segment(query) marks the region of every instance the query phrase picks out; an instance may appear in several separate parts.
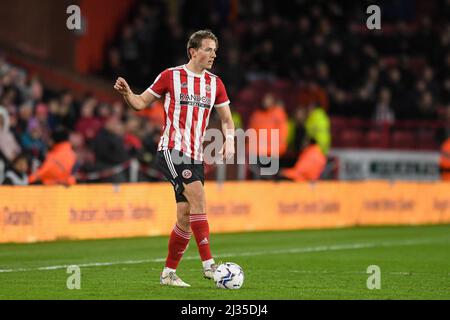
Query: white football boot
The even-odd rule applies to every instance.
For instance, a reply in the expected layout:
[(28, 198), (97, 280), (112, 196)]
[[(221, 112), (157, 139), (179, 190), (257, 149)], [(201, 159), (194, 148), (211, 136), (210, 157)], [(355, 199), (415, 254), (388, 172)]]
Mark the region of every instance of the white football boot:
[(212, 264), (211, 264), (210, 268), (206, 269), (204, 269), (203, 274), (205, 279), (214, 279), (214, 273), (218, 266), (219, 265), (214, 263)]
[(165, 285), (179, 287), (190, 287), (190, 285), (184, 282), (181, 278), (177, 276), (175, 272), (169, 272), (166, 274), (164, 276), (162, 272), (160, 278), (160, 283), (161, 285)]

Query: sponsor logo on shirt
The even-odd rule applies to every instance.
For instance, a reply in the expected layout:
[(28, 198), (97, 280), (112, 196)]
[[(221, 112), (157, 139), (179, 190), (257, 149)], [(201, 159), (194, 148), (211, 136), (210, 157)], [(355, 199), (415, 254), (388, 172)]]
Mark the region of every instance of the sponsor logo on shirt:
[(180, 103), (182, 105), (189, 105), (196, 106), (209, 109), (211, 105), (211, 98), (203, 96), (191, 94), (187, 94), (181, 93), (179, 97)]

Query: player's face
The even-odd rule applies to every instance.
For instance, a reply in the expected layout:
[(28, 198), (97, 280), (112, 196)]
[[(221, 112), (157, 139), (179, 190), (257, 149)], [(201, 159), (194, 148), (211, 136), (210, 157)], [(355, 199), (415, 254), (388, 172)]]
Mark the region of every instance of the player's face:
[(201, 47), (196, 51), (196, 54), (195, 59), (198, 65), (199, 65), (204, 69), (211, 69), (213, 65), (214, 61), (216, 57), (216, 53), (217, 49), (215, 40), (209, 39), (204, 39), (203, 38)]

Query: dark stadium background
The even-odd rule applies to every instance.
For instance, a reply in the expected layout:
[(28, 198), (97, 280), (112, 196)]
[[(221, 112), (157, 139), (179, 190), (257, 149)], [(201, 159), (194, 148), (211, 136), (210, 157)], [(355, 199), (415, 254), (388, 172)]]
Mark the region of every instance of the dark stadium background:
[[(265, 93), (272, 93), (284, 108), (289, 119), (289, 148), (280, 161), (282, 166), (292, 166), (301, 149), (304, 134), (302, 110), (311, 104), (320, 104), (327, 112), (331, 125), (332, 149), (343, 148), (426, 151), (438, 152), (450, 129), (450, 26), (448, 20), (450, 13), (449, 1), (401, 0), (376, 2), (382, 9), (382, 30), (368, 30), (366, 8), (374, 3), (370, 1), (134, 1), (18, 1), (0, 3), (0, 104), (8, 111), (10, 132), (28, 158), (31, 172), (45, 158), (51, 131), (61, 124), (71, 129), (71, 141), (78, 156), (77, 175), (79, 183), (93, 182), (156, 181), (162, 177), (152, 169), (152, 160), (159, 134), (158, 126), (151, 114), (138, 115), (125, 106), (112, 87), (117, 76), (125, 76), (136, 93), (147, 88), (163, 69), (186, 62), (186, 39), (194, 30), (207, 27), (217, 34), (221, 46), (213, 71), (221, 76), (228, 90), (235, 119), (241, 128), (248, 129), (250, 115), (260, 107)], [(65, 9), (71, 4), (81, 5), (82, 29), (70, 31), (65, 27), (68, 16)], [(253, 179), (249, 171), (238, 173), (239, 169), (230, 166), (227, 170), (227, 179)], [(331, 155), (323, 179), (337, 179), (335, 162)], [(130, 159), (138, 159), (139, 174), (130, 177)], [(116, 148), (117, 152), (106, 154), (101, 150), (102, 141), (106, 141)], [(206, 172), (209, 179), (217, 179), (216, 168), (207, 167)], [(107, 170), (118, 166), (125, 170), (115, 175)], [(81, 117), (83, 108), (90, 116), (88, 120)], [(3, 155), (4, 168), (12, 160)], [(212, 119), (212, 126), (218, 126), (217, 117)], [(387, 105), (388, 109), (377, 109), (377, 105)], [(33, 129), (37, 132), (35, 137), (29, 137)], [(2, 149), (13, 148), (3, 143)]]
[[(450, 253), (450, 186), (443, 173), (449, 176), (450, 161), (444, 162), (444, 147), (450, 149), (450, 0), (388, 0), (384, 1), (310, 0), (275, 1), (263, 0), (70, 0), (1, 0), (0, 5), (0, 299), (146, 299), (171, 300), (170, 309), (158, 304), (141, 304), (149, 314), (158, 309), (175, 314), (191, 300), (264, 300), (271, 308), (270, 319), (280, 310), (290, 306), (303, 317), (306, 305), (298, 300), (449, 299)], [(192, 240), (177, 271), (193, 287), (184, 289), (161, 287), (159, 281), (176, 212), (172, 189), (155, 168), (154, 158), (164, 116), (160, 102), (139, 113), (128, 108), (113, 87), (118, 75), (127, 79), (136, 94), (145, 90), (164, 69), (186, 63), (186, 41), (197, 29), (211, 29), (219, 39), (219, 51), (212, 72), (220, 76), (227, 89), (236, 126), (245, 130), (269, 123), (287, 129), (280, 164), (282, 168), (292, 167), (311, 137), (329, 150), (320, 181), (284, 182), (280, 176), (259, 176), (251, 165), (205, 165), (206, 211), (211, 230), (211, 247), (217, 262), (231, 261), (242, 266), (246, 280), (241, 290), (222, 290), (203, 278), (197, 249)], [(69, 140), (78, 160), (73, 170), (78, 183), (73, 186), (11, 186), (13, 170), (22, 170), (23, 181), (45, 161), (53, 145), (50, 137), (62, 127), (69, 128)], [(369, 5), (378, 5), (381, 11), (381, 30), (371, 30), (366, 26)], [(81, 29), (68, 30), (67, 23), (74, 11), (66, 12), (73, 5), (81, 7)], [(71, 265), (81, 270), (81, 290), (68, 287)], [(381, 269), (381, 288), (370, 288), (371, 268)], [(336, 304), (328, 308), (309, 304), (317, 315), (326, 310), (336, 313)], [(295, 300), (274, 309), (268, 300)], [(213, 112), (209, 127), (220, 128), (220, 118)], [(277, 110), (276, 117), (261, 108), (267, 104)], [(113, 305), (99, 307), (99, 312), (115, 311)], [(14, 306), (16, 312), (37, 309)], [(130, 309), (115, 302), (129, 316)], [(413, 308), (402, 305), (402, 313)]]

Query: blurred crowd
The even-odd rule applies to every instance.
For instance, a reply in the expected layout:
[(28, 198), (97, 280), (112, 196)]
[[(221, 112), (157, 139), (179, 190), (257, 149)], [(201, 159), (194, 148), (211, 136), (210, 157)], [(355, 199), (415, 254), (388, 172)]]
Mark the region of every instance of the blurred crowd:
[[(306, 103), (319, 103), (332, 115), (355, 116), (390, 122), (400, 119), (437, 119), (450, 104), (450, 21), (450, 0), (431, 1), (415, 0), (377, 1), (382, 9), (382, 30), (368, 30), (366, 26), (366, 8), (373, 3), (369, 1), (263, 1), (242, 1), (224, 0), (207, 2), (140, 1), (108, 50), (104, 74), (112, 78), (120, 74), (129, 78), (135, 86), (147, 88), (156, 75), (167, 66), (183, 64), (186, 60), (185, 42), (192, 31), (207, 26), (215, 32), (220, 40), (220, 48), (214, 71), (222, 77), (234, 102), (239, 102), (239, 92), (254, 80), (265, 80), (271, 82), (283, 79), (293, 83), (292, 90), (297, 99), (285, 98), (288, 112)], [(314, 101), (301, 97), (315, 95)]]
[[(280, 128), (280, 156), (284, 167), (298, 164), (297, 155), (311, 144), (319, 146), (320, 152), (326, 156), (332, 144), (329, 118), (333, 116), (356, 117), (394, 125), (396, 120), (413, 119), (436, 120), (443, 116), (450, 119), (450, 0), (427, 1), (423, 0), (378, 1), (382, 9), (382, 30), (368, 30), (366, 26), (368, 1), (317, 1), (295, 0), (287, 2), (258, 0), (252, 1), (226, 0), (203, 2), (139, 0), (119, 30), (114, 41), (107, 47), (102, 75), (112, 82), (118, 76), (126, 77), (136, 93), (147, 88), (161, 71), (168, 67), (186, 63), (186, 41), (193, 31), (207, 27), (219, 37), (219, 51), (213, 71), (223, 79), (232, 103), (233, 115), (237, 128)], [(29, 173), (34, 172), (44, 161), (48, 152), (55, 145), (51, 134), (61, 127), (68, 129), (70, 142), (77, 159), (73, 172), (78, 172), (78, 182), (127, 182), (130, 159), (139, 159), (142, 169), (138, 180), (159, 180), (162, 176), (150, 170), (164, 120), (164, 111), (161, 102), (139, 113), (132, 111), (119, 100), (111, 105), (99, 101), (92, 94), (76, 99), (71, 91), (55, 92), (44, 86), (40, 79), (9, 63), (0, 56), (0, 183), (5, 180), (7, 169)]]
[[(91, 179), (84, 175), (79, 181), (92, 182), (119, 182), (128, 181), (127, 162), (132, 158), (137, 158), (144, 164), (150, 165), (157, 147), (163, 115), (163, 108), (159, 103), (150, 110), (139, 114), (131, 111), (119, 100), (112, 105), (100, 102), (91, 94), (77, 100), (71, 91), (55, 92), (44, 87), (39, 78), (30, 76), (26, 71), (5, 61), (0, 55), (0, 181), (4, 181), (9, 167), (14, 169), (15, 163), (20, 163), (20, 172), (29, 174), (35, 171), (44, 161), (55, 143), (53, 135), (59, 128), (64, 128), (69, 133), (67, 139), (70, 143), (76, 156), (76, 165), (71, 169), (76, 173), (103, 172), (107, 169), (116, 168), (114, 174), (106, 172), (103, 176)], [(149, 177), (150, 181), (159, 177)]]

